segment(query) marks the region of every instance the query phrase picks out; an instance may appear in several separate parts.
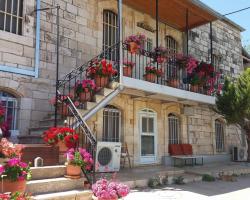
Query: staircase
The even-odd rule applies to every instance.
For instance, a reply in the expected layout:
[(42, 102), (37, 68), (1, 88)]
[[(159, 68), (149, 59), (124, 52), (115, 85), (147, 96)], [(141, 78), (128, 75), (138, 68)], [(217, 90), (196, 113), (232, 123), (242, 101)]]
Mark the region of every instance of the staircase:
[(77, 200), (90, 200), (92, 194), (90, 190), (84, 190), (84, 184), (85, 178), (76, 179), (72, 179), (66, 178), (64, 176), (66, 172), (66, 167), (63, 165), (59, 165), (57, 166), (52, 166), (31, 168), (32, 174), (32, 180), (28, 181), (26, 189), (27, 192), (32, 194), (32, 199), (35, 200)]

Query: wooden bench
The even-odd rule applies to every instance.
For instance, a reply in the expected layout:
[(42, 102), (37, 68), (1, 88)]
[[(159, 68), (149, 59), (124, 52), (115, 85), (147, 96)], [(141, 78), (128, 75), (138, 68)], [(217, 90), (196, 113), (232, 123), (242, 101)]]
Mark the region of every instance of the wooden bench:
[[(174, 166), (183, 166), (192, 165), (190, 166), (199, 165), (203, 165), (204, 162), (203, 157), (204, 156), (198, 155), (193, 155), (192, 146), (191, 144), (170, 144), (169, 147), (169, 152), (172, 158), (173, 158)], [(181, 161), (179, 165), (178, 163), (177, 160)], [(197, 161), (200, 160), (200, 162)]]

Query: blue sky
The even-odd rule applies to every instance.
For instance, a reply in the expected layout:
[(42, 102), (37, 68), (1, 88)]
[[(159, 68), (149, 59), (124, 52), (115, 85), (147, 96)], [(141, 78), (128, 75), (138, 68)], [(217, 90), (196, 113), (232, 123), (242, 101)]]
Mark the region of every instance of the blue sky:
[[(224, 14), (238, 10), (246, 7), (250, 7), (250, 0), (201, 0), (201, 1), (215, 10), (222, 14)], [(244, 11), (230, 15), (227, 16), (227, 17), (243, 27), (244, 28), (247, 30), (244, 32), (242, 32), (242, 37), (243, 45), (250, 45), (250, 9)]]

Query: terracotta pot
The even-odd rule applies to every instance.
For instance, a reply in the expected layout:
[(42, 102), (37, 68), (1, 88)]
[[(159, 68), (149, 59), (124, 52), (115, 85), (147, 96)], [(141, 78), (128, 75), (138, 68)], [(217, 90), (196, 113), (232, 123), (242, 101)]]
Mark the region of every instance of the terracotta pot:
[(83, 102), (90, 101), (91, 99), (91, 92), (81, 92), (79, 96), (80, 97), (80, 101)]
[(108, 77), (102, 77), (98, 75), (96, 75), (94, 79), (95, 79), (96, 87), (105, 87), (108, 83)]
[(58, 113), (59, 114), (63, 116), (68, 116), (69, 114), (69, 112), (68, 105), (64, 104), (59, 104), (58, 107), (57, 111)]
[(129, 51), (132, 55), (133, 54), (137, 53), (138, 49), (139, 49), (138, 44), (134, 42), (130, 42), (129, 45)]
[(2, 191), (3, 193), (10, 192), (18, 192), (16, 191), (23, 193), (25, 192), (26, 186), (26, 180), (19, 181), (15, 181), (13, 182), (7, 179), (3, 180), (3, 191)]
[(132, 67), (128, 66), (124, 66), (123, 69), (123, 75), (129, 77), (133, 76), (132, 75)]
[(156, 75), (151, 73), (147, 74), (145, 74), (145, 80), (150, 82), (154, 83), (156, 79)]
[(65, 153), (68, 149), (63, 141), (59, 140), (57, 144), (55, 145), (59, 147), (59, 152), (61, 153)]
[(191, 91), (196, 93), (199, 92), (199, 86), (197, 85), (191, 85), (190, 91), (191, 89)]
[(168, 81), (168, 86), (176, 88), (178, 88), (179, 85), (179, 81), (176, 79), (172, 79)]
[(67, 176), (79, 177), (78, 176), (80, 177), (81, 175), (81, 167), (79, 166), (69, 164), (67, 165), (66, 166), (66, 172)]

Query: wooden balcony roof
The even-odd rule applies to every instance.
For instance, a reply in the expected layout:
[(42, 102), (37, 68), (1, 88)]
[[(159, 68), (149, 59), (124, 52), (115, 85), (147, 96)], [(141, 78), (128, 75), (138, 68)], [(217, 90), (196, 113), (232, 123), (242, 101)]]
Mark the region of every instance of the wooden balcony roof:
[[(186, 14), (188, 9), (188, 28), (190, 29), (210, 22), (218, 19), (222, 17), (220, 14), (208, 7), (204, 4), (197, 0), (159, 0), (159, 19), (160, 21), (181, 31), (184, 31), (186, 28)], [(156, 14), (156, 0), (123, 0), (125, 4), (135, 9), (148, 14), (155, 18)]]

